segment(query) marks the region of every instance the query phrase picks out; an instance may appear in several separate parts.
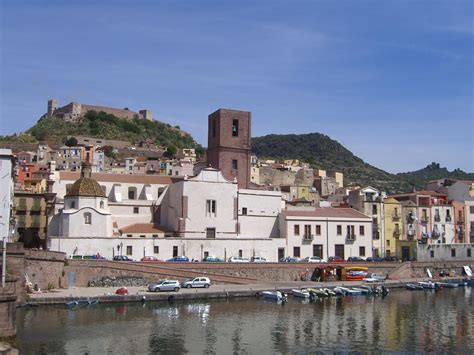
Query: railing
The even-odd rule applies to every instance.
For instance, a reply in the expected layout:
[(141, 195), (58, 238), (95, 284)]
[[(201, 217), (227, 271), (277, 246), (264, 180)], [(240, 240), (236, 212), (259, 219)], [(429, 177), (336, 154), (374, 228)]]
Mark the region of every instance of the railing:
[(464, 224), (464, 218), (461, 217), (457, 219), (457, 224)]
[(446, 222), (451, 222), (452, 221), (452, 217), (450, 216), (446, 216)]
[(439, 222), (440, 222), (441, 218), (440, 219), (440, 215), (435, 215), (434, 217), (434, 221)]
[(400, 236), (400, 230), (395, 230), (393, 233), (393, 234), (395, 238), (399, 238)]
[(398, 212), (394, 212), (393, 214), (392, 212), (392, 219), (395, 220), (399, 220), (401, 218), (399, 213)]
[(308, 234), (304, 234), (306, 235), (303, 235), (303, 240), (308, 241), (310, 241), (314, 239), (314, 235), (310, 234), (312, 235)]
[(435, 231), (432, 232), (432, 238), (438, 238), (442, 235), (441, 234), (440, 232), (435, 230)]
[(20, 204), (16, 206), (16, 210), (19, 211), (27, 211), (27, 205), (25, 204)]
[(429, 217), (427, 216), (422, 216), (421, 218), (421, 222), (424, 223), (428, 223), (429, 221)]
[(347, 234), (346, 236), (346, 240), (349, 241), (355, 241), (356, 237), (356, 235), (354, 234)]
[(409, 223), (413, 223), (415, 220), (415, 216), (413, 214), (409, 215), (411, 214), (407, 215), (407, 222)]

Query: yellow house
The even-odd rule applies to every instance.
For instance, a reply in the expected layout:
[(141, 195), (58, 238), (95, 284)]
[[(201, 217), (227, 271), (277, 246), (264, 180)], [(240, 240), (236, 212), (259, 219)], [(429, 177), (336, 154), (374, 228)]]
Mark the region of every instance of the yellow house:
[(401, 203), (395, 199), (390, 197), (385, 199), (384, 200), (385, 242), (385, 246), (386, 256), (396, 256), (397, 248), (398, 241), (402, 238), (403, 233), (403, 229), (402, 208)]

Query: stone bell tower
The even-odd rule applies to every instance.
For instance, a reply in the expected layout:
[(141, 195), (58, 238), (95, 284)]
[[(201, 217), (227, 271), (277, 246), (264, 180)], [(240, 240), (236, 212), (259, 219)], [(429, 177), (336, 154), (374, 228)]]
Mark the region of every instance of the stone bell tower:
[(207, 155), (208, 163), (211, 167), (220, 169), (225, 177), (229, 180), (237, 179), (239, 188), (249, 188), (250, 180), (251, 133), (251, 112), (223, 109), (219, 109), (208, 116), (208, 148)]

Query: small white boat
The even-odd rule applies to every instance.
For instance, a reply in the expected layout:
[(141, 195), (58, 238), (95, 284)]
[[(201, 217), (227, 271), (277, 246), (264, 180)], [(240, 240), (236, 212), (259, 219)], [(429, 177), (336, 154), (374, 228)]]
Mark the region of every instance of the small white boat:
[(357, 288), (359, 287), (353, 287), (352, 290), (358, 291), (362, 292), (360, 293), (366, 295), (371, 293), (371, 291), (367, 288), (363, 287)]
[(417, 283), (423, 287), (423, 288), (430, 289), (434, 289), (436, 288), (436, 284), (430, 281), (426, 282), (422, 281)]
[(363, 292), (351, 289), (344, 287), (339, 287), (339, 289), (344, 291), (346, 295), (361, 295), (362, 293)]
[(299, 289), (301, 290), (296, 289), (292, 289), (292, 293), (294, 297), (303, 298), (309, 298), (310, 296), (310, 294), (308, 290), (306, 289)]
[(336, 294), (334, 291), (327, 288), (324, 288), (323, 290), (328, 297), (332, 297), (337, 295)]
[(280, 291), (265, 291), (260, 294), (266, 299), (280, 302), (284, 302), (287, 301), (287, 295), (284, 293)]

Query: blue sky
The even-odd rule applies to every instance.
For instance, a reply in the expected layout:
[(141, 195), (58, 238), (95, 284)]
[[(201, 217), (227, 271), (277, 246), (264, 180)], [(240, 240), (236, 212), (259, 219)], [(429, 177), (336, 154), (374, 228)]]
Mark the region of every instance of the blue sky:
[(203, 145), (207, 145), (207, 115), (220, 107), (252, 111), (253, 117), (253, 135), (321, 132), (340, 142), (367, 162), (391, 172), (416, 170), (436, 161), (447, 167), (474, 171), (473, 40), (474, 1), (444, 1), (192, 1), (42, 1), (4, 0), (0, 2), (1, 22), (1, 57), (0, 134), (10, 134), (27, 129), (45, 112), (48, 98), (57, 98), (61, 106), (72, 101), (138, 110), (144, 108), (152, 109), (156, 118), (187, 130)]

